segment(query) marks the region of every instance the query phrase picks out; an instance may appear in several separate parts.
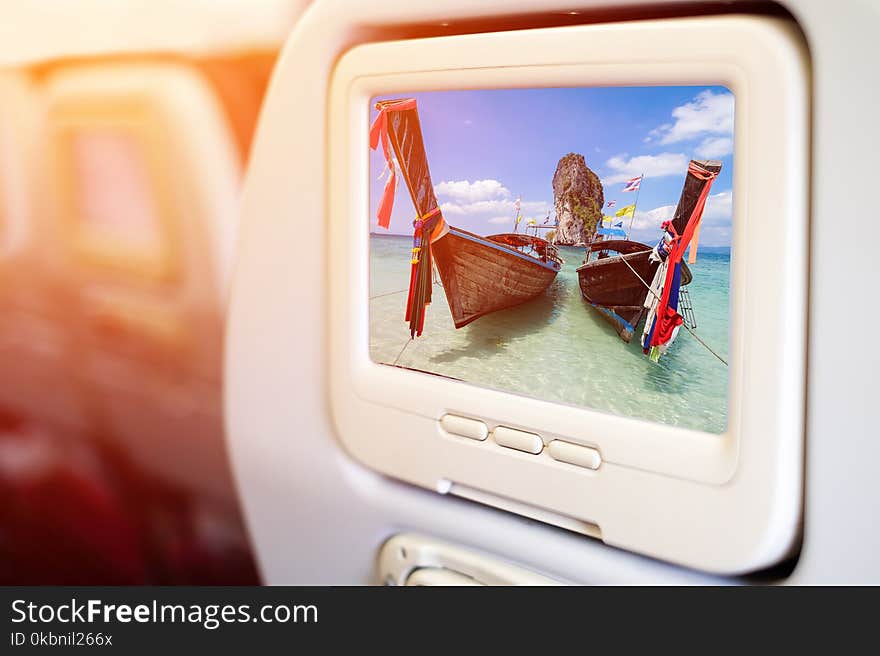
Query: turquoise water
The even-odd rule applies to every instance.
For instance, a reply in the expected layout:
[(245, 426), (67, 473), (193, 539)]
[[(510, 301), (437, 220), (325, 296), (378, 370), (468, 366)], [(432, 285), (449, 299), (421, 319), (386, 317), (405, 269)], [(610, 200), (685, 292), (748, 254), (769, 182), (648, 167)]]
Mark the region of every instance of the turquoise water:
[[(424, 333), (405, 349), (397, 365), (422, 370), (513, 393), (715, 433), (726, 430), (728, 369), (683, 329), (660, 363), (651, 363), (639, 346), (640, 326), (630, 345), (621, 340), (609, 322), (581, 298), (576, 270), (583, 260), (584, 249), (561, 247), (565, 265), (544, 295), (520, 306), (489, 314), (458, 330), (454, 328), (442, 288), (435, 285), (432, 304), (428, 307)], [(393, 364), (410, 337), (404, 318), (411, 243), (410, 237), (371, 235), (370, 280), (370, 351), (374, 362)], [(727, 361), (730, 254), (700, 251), (697, 263), (691, 266), (695, 278), (689, 286), (700, 337)]]

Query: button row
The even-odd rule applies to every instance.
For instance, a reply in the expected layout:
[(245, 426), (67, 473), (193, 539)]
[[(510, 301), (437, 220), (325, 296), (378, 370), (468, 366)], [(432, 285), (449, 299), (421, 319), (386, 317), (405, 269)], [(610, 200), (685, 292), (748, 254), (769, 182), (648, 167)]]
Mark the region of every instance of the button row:
[(449, 414), (445, 414), (440, 420), (441, 427), (447, 432), (455, 435), (481, 441), (485, 440), (488, 436), (488, 428), (485, 423), (477, 420)]
[(549, 443), (548, 448), (549, 455), (556, 460), (570, 464), (591, 469), (597, 469), (601, 463), (601, 457), (599, 453), (596, 449), (559, 440), (554, 440)]
[(496, 443), (502, 446), (534, 454), (539, 454), (543, 449), (544, 445), (540, 436), (534, 433), (523, 431), (501, 426), (494, 428), (493, 436)]
[[(595, 470), (602, 464), (601, 456), (597, 449), (559, 440), (552, 440), (548, 446), (548, 454), (555, 460), (577, 466)], [(542, 438), (538, 434), (498, 425), (492, 432), (494, 441), (501, 446), (537, 455), (543, 451), (544, 446)], [(450, 414), (445, 414), (440, 420), (441, 427), (449, 434), (480, 441), (486, 440), (489, 434), (488, 426), (482, 421)]]

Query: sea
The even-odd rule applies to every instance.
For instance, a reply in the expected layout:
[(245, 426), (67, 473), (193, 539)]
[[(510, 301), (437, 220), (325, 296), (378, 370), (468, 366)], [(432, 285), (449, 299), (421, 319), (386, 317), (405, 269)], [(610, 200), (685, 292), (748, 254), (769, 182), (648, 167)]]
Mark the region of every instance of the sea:
[[(427, 309), (424, 333), (409, 344), (409, 329), (404, 317), (410, 267), (411, 237), (372, 234), (370, 240), (370, 354), (375, 362), (417, 369), (524, 396), (718, 434), (726, 431), (728, 406), (728, 367), (684, 329), (658, 363), (652, 363), (639, 346), (640, 325), (629, 345), (622, 341), (610, 323), (581, 297), (576, 270), (584, 258), (584, 248), (562, 247), (558, 250), (566, 262), (546, 293), (524, 304), (489, 314), (456, 331), (441, 285), (435, 285), (432, 303)], [(689, 286), (699, 337), (727, 362), (728, 358), (730, 297), (730, 253), (728, 249), (700, 249), (696, 263), (690, 266), (695, 278)]]

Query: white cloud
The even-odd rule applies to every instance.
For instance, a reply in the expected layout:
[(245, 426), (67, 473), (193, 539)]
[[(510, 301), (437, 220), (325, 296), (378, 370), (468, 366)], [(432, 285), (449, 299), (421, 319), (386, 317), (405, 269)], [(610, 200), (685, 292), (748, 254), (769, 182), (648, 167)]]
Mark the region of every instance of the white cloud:
[(693, 100), (672, 110), (673, 123), (666, 123), (651, 131), (650, 136), (657, 139), (662, 144), (670, 144), (695, 139), (709, 135), (729, 136), (733, 134), (734, 120), (734, 96), (726, 92), (716, 93), (710, 90), (701, 91)]
[(449, 201), (440, 203), (441, 212), (447, 215), (479, 214), (490, 212), (501, 212), (508, 204), (513, 208), (513, 201), (501, 200), (482, 200), (469, 203), (460, 203)]
[(637, 210), (633, 224), (633, 230), (639, 230), (653, 228), (659, 231), (659, 227), (663, 222), (672, 218), (676, 207), (675, 205), (666, 205), (646, 211)]
[(618, 155), (613, 157), (606, 162), (606, 167), (612, 172), (601, 180), (604, 186), (616, 184), (645, 173), (647, 177), (652, 178), (662, 177), (670, 175), (683, 175), (687, 170), (689, 160), (683, 153), (675, 153), (666, 152), (656, 155), (641, 155), (629, 158), (625, 155)]
[[(712, 229), (717, 231), (719, 236), (729, 235), (732, 218), (732, 192), (728, 190), (710, 195), (707, 201), (702, 220), (701, 233), (706, 229)], [(649, 239), (653, 237), (653, 233), (659, 235), (660, 225), (674, 216), (676, 205), (672, 204), (662, 206), (649, 210), (637, 210), (633, 223), (634, 231), (647, 231), (647, 235), (643, 232), (643, 236)], [(629, 219), (624, 218), (624, 224), (627, 228)]]
[(708, 137), (699, 144), (695, 150), (695, 154), (700, 157), (706, 159), (714, 159), (723, 157), (733, 152), (733, 139), (730, 137)]
[[(439, 207), (445, 215), (452, 216), (490, 214), (499, 215), (507, 213), (513, 216), (515, 209), (515, 199), (508, 198), (501, 200), (490, 200), (467, 203), (442, 202)], [(525, 216), (530, 216), (534, 214), (545, 214), (552, 209), (552, 205), (544, 201), (522, 201), (520, 211)]]
[(703, 225), (724, 226), (730, 226), (732, 221), (732, 191), (727, 191), (711, 194), (706, 202), (703, 219)]
[[(516, 208), (516, 200), (508, 189), (499, 181), (490, 179), (473, 181), (445, 181), (435, 185), (435, 192), (440, 200), (440, 207), (443, 214), (449, 217), (457, 217), (472, 216), (479, 219), (487, 218), (490, 223), (503, 223), (514, 219)], [(524, 217), (544, 218), (552, 209), (552, 205), (545, 201), (521, 201), (520, 210)]]
[(493, 179), (471, 181), (466, 180), (456, 181), (444, 181), (435, 185), (434, 189), (436, 194), (457, 203), (470, 203), (495, 199), (502, 199), (510, 196), (510, 191), (498, 181)]

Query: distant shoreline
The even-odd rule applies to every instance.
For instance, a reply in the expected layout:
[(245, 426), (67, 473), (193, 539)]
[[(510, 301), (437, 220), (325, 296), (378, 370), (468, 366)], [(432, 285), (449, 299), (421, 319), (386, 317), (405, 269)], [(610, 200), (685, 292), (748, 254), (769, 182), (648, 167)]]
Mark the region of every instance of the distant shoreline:
[[(731, 246), (707, 246), (699, 245), (699, 252), (703, 253), (718, 254), (724, 254), (729, 255), (731, 250)], [(385, 232), (374, 232), (372, 231), (369, 233), (371, 237), (386, 238), (401, 238), (412, 239), (412, 234), (405, 234)], [(564, 248), (572, 248), (583, 249), (583, 246), (579, 246), (558, 244), (556, 245)]]

